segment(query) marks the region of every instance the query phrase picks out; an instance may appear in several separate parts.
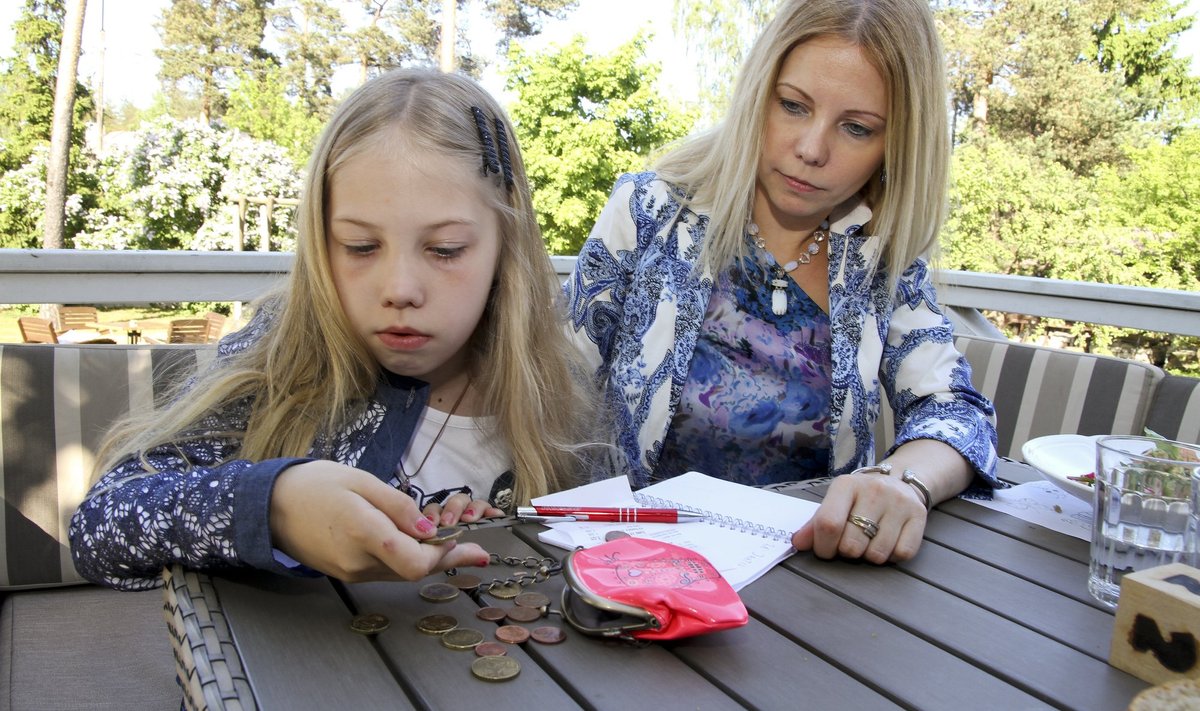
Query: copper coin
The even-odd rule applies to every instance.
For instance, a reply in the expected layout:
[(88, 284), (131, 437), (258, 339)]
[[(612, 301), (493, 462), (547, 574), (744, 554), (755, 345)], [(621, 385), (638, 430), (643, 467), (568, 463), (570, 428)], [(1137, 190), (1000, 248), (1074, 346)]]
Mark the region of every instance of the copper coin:
[(457, 574), (452, 576), (447, 577), (446, 582), (460, 590), (465, 591), (470, 591), (476, 589), (481, 584), (481, 579), (477, 576), (469, 574)]
[(493, 596), (500, 599), (512, 599), (521, 593), (521, 586), (514, 584), (508, 583), (506, 584), (493, 586), (488, 592)]
[(352, 618), (350, 625), (350, 629), (355, 632), (368, 635), (376, 634), (385, 630), (390, 626), (390, 622), (388, 618), (381, 614), (361, 614)]
[(527, 629), (518, 625), (505, 625), (497, 628), (495, 635), (499, 641), (509, 644), (520, 644), (529, 639), (530, 633)]
[(419, 592), (420, 596), (424, 599), (433, 602), (443, 602), (451, 600), (459, 595), (459, 590), (455, 587), (446, 583), (431, 583), (422, 587)]
[(484, 640), (484, 636), (482, 632), (467, 628), (457, 628), (447, 632), (441, 636), (443, 645), (451, 649), (462, 650), (472, 649)]
[(472, 662), (471, 669), (474, 676), (483, 680), (495, 682), (508, 680), (517, 676), (520, 671), (520, 665), (516, 660), (506, 656), (489, 656), (478, 658)]
[(553, 626), (540, 626), (532, 630), (530, 634), (534, 641), (544, 644), (555, 644), (563, 642), (567, 637), (561, 628)]
[(505, 619), (507, 612), (504, 608), (490, 607), (481, 607), (476, 613), (476, 617), (482, 620), (497, 622)]
[(431, 544), (440, 544), (457, 538), (462, 535), (464, 529), (455, 527), (444, 527), (438, 529), (435, 535), (431, 537), (418, 540), (422, 543)]
[(435, 614), (421, 618), (417, 623), (418, 630), (426, 634), (436, 635), (440, 635), (454, 629), (458, 626), (458, 622), (456, 618), (449, 615), (439, 614)]
[(535, 621), (542, 617), (542, 611), (539, 609), (518, 606), (507, 610), (506, 617), (509, 622), (516, 623), (526, 623)]
[(518, 606), (529, 608), (543, 609), (549, 606), (550, 600), (546, 595), (536, 592), (525, 592), (518, 595), (514, 598), (514, 603)]
[(618, 530), (613, 530), (605, 533), (605, 541), (611, 541), (623, 538), (630, 537), (630, 535), (624, 531)]
[(489, 641), (483, 641), (474, 648), (476, 655), (481, 657), (490, 656), (505, 656), (508, 652), (505, 644), (499, 642)]

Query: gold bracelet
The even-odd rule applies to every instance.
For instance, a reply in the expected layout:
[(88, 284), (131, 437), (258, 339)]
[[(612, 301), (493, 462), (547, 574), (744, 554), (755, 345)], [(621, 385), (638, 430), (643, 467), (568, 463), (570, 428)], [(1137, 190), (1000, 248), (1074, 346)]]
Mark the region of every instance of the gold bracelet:
[(919, 492), (923, 499), (927, 512), (931, 511), (932, 505), (932, 501), (930, 493), (926, 486), (916, 475), (912, 470), (906, 468), (903, 472), (901, 478), (902, 481), (911, 485)]

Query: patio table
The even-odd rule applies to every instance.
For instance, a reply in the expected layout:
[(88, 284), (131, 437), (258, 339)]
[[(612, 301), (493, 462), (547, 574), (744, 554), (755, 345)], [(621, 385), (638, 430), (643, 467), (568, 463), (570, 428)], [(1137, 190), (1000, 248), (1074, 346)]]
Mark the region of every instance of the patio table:
[[(419, 596), (420, 587), (446, 578), (440, 574), (419, 582), (345, 584), (327, 579), (293, 579), (259, 573), (213, 576), (175, 568), (166, 573), (167, 614), (188, 704), (193, 707), (259, 709), (404, 708), (562, 709), (885, 708), (930, 709), (1124, 709), (1146, 683), (1106, 664), (1114, 615), (1092, 600), (1086, 588), (1088, 543), (956, 498), (932, 511), (922, 548), (912, 562), (882, 566), (796, 554), (741, 591), (751, 619), (745, 627), (679, 641), (638, 646), (584, 637), (554, 615), (525, 627), (549, 624), (566, 629), (567, 641), (549, 646), (531, 641), (507, 648), (522, 670), (510, 682), (485, 682), (470, 673), (473, 652), (451, 650), (415, 627), (421, 617), (443, 612), (492, 639), (497, 624), (475, 618), (481, 604), (465, 593), (448, 602), (432, 603)], [(561, 557), (564, 551), (538, 542), (539, 525), (503, 520), (473, 526), (463, 536), (500, 555)], [(361, 613), (385, 614), (391, 626), (374, 637), (350, 630), (352, 616)], [(819, 501), (827, 485), (821, 481), (783, 487), (783, 492)], [(556, 610), (563, 580), (559, 575), (529, 588), (547, 594)], [(508, 576), (507, 565), (462, 570), (486, 578)], [(510, 606), (484, 595), (483, 604)], [(1003, 462), (1011, 474), (1021, 465)]]

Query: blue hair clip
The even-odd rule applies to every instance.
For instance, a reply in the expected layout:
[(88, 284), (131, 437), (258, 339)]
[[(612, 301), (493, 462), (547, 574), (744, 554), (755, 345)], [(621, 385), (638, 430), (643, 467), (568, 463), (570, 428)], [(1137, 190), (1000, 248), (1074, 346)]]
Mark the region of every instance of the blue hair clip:
[(472, 105), (471, 109), (477, 128), (481, 142), (483, 159), (482, 172), (485, 177), (490, 173), (500, 174), (501, 170), (495, 148), (486, 117), (482, 110)]

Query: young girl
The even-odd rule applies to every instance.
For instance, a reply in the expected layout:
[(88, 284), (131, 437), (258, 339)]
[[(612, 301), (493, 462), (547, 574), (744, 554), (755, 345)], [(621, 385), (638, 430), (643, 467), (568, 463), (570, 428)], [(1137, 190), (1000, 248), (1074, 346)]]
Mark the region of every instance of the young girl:
[(521, 156), (505, 113), (488, 94), (466, 77), (403, 69), (372, 80), (346, 99), (328, 125), (312, 157), (300, 209), (295, 264), (287, 287), (263, 301), (248, 326), (223, 340), (216, 364), (183, 388), (166, 411), (137, 415), (112, 433), (100, 455), (101, 477), (73, 517), (70, 532), (75, 565), (89, 580), (128, 590), (157, 586), (162, 567), (177, 561), (199, 570), (246, 565), (279, 572), (320, 572), (348, 581), (419, 578), (435, 570), (488, 563), (488, 555), (476, 544), (421, 544), (441, 525), (475, 521), (566, 485), (583, 466), (578, 445), (588, 430), (583, 414), (595, 412), (554, 306), (556, 278), (535, 220)]

